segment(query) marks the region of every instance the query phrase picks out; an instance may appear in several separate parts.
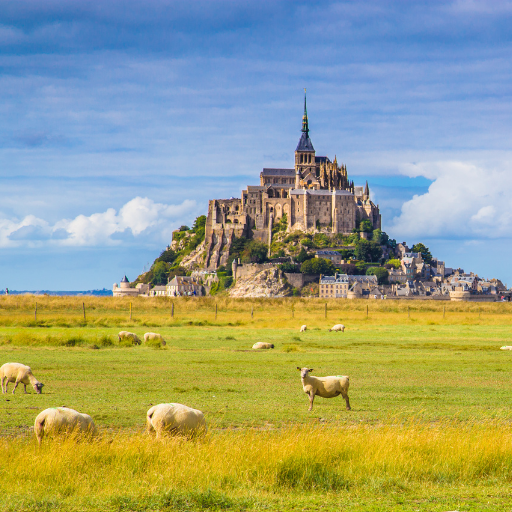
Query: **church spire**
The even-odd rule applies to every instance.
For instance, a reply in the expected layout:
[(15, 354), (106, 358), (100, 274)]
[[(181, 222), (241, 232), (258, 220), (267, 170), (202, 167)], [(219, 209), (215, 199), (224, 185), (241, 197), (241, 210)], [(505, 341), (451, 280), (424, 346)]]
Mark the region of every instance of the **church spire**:
[(307, 114), (306, 97), (306, 88), (304, 88), (305, 95), (304, 100), (304, 112), (302, 122), (302, 132), (306, 134), (306, 136), (309, 136), (308, 118)]

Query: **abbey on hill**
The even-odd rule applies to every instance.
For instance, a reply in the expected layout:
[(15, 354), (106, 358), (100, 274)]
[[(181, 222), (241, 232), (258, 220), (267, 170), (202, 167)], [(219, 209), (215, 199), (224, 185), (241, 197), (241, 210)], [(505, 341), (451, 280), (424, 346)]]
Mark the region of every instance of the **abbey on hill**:
[(256, 238), (270, 245), (273, 224), (286, 218), (288, 232), (298, 230), (306, 232), (326, 231), (347, 234), (352, 233), (362, 220), (369, 220), (375, 229), (381, 229), (381, 218), (378, 207), (370, 199), (368, 183), (364, 186), (356, 186), (348, 179), (346, 166), (338, 164), (336, 157), (333, 162), (327, 156), (317, 156), (309, 135), (308, 119), (305, 96), (301, 136), (295, 151), (295, 167), (291, 169), (264, 168), (260, 175), (260, 186), (249, 185), (242, 193), (240, 198), (210, 200), (206, 225), (207, 251), (205, 265), (207, 269), (214, 269), (226, 262), (229, 255), (229, 248), (234, 237)]

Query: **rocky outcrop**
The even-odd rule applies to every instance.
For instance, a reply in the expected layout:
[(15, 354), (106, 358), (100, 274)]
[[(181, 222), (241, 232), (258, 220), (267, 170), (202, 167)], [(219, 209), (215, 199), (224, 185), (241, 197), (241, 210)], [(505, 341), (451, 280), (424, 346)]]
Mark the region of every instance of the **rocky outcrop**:
[(182, 259), (180, 266), (188, 269), (192, 268), (201, 267), (204, 265), (205, 253), (205, 241), (203, 241), (196, 249)]
[(229, 291), (230, 297), (260, 298), (267, 297), (271, 298), (278, 297), (283, 297), (291, 295), (291, 287), (288, 283), (282, 271), (276, 268), (269, 268), (248, 276), (238, 279)]

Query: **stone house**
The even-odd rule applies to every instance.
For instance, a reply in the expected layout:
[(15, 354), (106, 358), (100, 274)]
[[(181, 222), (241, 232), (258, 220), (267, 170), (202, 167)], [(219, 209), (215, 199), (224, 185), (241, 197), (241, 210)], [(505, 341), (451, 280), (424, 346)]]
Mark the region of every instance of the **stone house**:
[(149, 292), (150, 286), (149, 284), (138, 283), (135, 287), (131, 287), (131, 285), (127, 277), (125, 275), (120, 282), (119, 286), (114, 282), (113, 289), (113, 297), (128, 297), (147, 296)]
[(316, 251), (315, 257), (318, 258), (323, 258), (332, 261), (332, 263), (336, 265), (341, 264), (342, 259), (341, 255), (338, 251), (328, 250), (318, 250), (320, 251)]
[(191, 276), (175, 276), (166, 286), (167, 296), (173, 297), (182, 296), (203, 296), (203, 286)]

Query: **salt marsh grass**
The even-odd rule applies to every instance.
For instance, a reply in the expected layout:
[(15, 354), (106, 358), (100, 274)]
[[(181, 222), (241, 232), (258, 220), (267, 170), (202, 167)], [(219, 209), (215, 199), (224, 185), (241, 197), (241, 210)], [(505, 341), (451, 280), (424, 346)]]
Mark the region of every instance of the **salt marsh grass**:
[(170, 438), (159, 441), (140, 434), (105, 434), (93, 443), (77, 443), (70, 440), (47, 442), (38, 450), (27, 438), (3, 439), (0, 443), (0, 459), (10, 463), (0, 467), (0, 500), (4, 510), (51, 510), (46, 501), (49, 496), (67, 510), (87, 510), (94, 495), (95, 509), (111, 510), (292, 509), (292, 504), (307, 501), (323, 505), (323, 510), (334, 509), (341, 504), (364, 500), (369, 507), (363, 510), (382, 510), (373, 506), (387, 503), (393, 511), (402, 497), (415, 496), (417, 510), (440, 510), (439, 506), (459, 500), (454, 494), (454, 489), (461, 488), (473, 495), (485, 494), (501, 510), (493, 495), (501, 495), (512, 482), (512, 439), (508, 425), (493, 423), (468, 426), (460, 423), (427, 425), (412, 423), (394, 425), (360, 425), (343, 428), (328, 426), (285, 426), (272, 430), (253, 429), (217, 431), (203, 439), (193, 442)]

